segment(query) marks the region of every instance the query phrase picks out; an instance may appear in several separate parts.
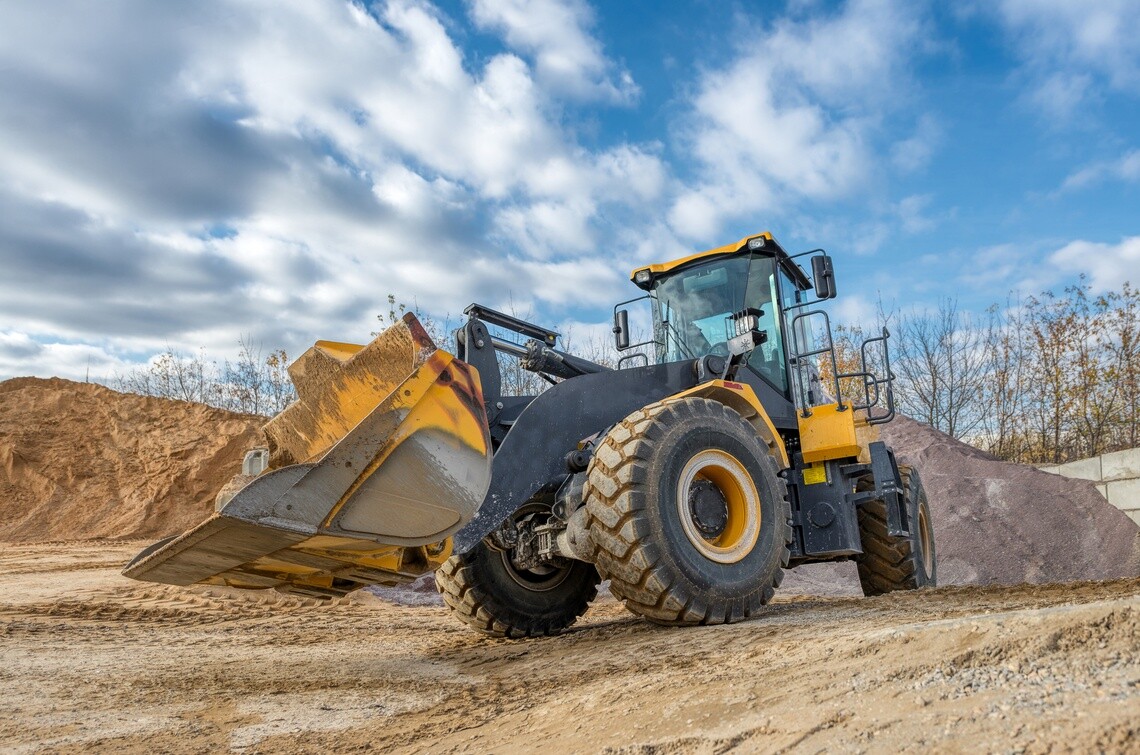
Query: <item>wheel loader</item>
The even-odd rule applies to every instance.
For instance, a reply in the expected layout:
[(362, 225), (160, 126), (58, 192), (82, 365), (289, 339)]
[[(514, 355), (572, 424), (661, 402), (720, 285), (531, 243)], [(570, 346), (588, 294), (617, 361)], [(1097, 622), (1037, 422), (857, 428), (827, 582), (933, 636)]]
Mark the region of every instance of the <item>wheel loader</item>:
[[(288, 368), (299, 399), (264, 426), (266, 445), (246, 453), (241, 473), (217, 495), (215, 514), (194, 529), (145, 548), (123, 570), (130, 578), (178, 585), (207, 584), (276, 589), (308, 596), (335, 597), (372, 584), (399, 585), (434, 570), (438, 589), (456, 617), (482, 633), (509, 638), (559, 634), (586, 610), (602, 579), (629, 610), (661, 625), (733, 623), (754, 616), (772, 597), (786, 569), (814, 562), (855, 560), (865, 595), (936, 584), (936, 557), (930, 510), (917, 470), (901, 464), (877, 432), (895, 413), (887, 330), (863, 343), (855, 366), (840, 367), (823, 303), (837, 294), (832, 258), (821, 249), (791, 256), (766, 232), (714, 249), (632, 271), (632, 282), (644, 294), (614, 307), (615, 364), (607, 367), (558, 349), (558, 332), (473, 304), (449, 354), (438, 347), (412, 313), (365, 345), (320, 341)], [(504, 394), (501, 366), (509, 358), (550, 385), (536, 395)], [(634, 344), (629, 313), (643, 314), (647, 338)]]

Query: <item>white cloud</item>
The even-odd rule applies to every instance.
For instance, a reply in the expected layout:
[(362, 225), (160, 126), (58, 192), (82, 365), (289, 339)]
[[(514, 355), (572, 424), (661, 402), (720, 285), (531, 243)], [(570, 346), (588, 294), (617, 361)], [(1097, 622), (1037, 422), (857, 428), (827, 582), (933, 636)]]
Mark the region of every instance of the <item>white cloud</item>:
[(970, 255), (970, 262), (962, 268), (961, 279), (964, 285), (979, 288), (1006, 287), (1012, 281), (1022, 282), (1023, 271), (1034, 268), (1028, 265), (1030, 258), (1027, 250), (1018, 245), (1010, 243), (1004, 243), (979, 248)]
[(1028, 93), (1028, 98), (1031, 103), (1052, 118), (1062, 120), (1067, 119), (1074, 115), (1087, 100), (1092, 89), (1093, 81), (1091, 75), (1062, 71), (1044, 75)]
[(668, 217), (675, 231), (691, 238), (706, 238), (728, 218), (777, 209), (800, 200), (830, 200), (850, 196), (865, 185), (876, 169), (873, 143), (882, 113), (906, 86), (902, 63), (917, 44), (921, 27), (909, 4), (882, 0), (852, 0), (838, 14), (802, 22), (780, 21), (769, 32), (749, 35), (746, 50), (725, 68), (707, 71), (700, 80), (690, 124), (692, 148), (702, 167), (702, 181), (678, 197)]
[(1002, 0), (997, 7), (999, 18), (1013, 37), (1029, 73), (1035, 80), (1031, 100), (1053, 117), (1071, 117), (1103, 88), (1136, 94), (1140, 91), (1140, 47), (1135, 43), (1140, 36), (1140, 5), (1133, 0), (1099, 0), (1094, 3), (1081, 3), (1068, 0)]
[(1140, 284), (1140, 236), (1125, 237), (1115, 244), (1077, 240), (1069, 243), (1051, 254), (1048, 259), (1052, 264), (1065, 271), (1087, 275), (1095, 292), (1118, 290), (1124, 282)]
[(1078, 190), (1092, 186), (1107, 180), (1132, 181), (1140, 181), (1140, 150), (1133, 149), (1114, 160), (1096, 162), (1086, 166), (1070, 174), (1062, 183), (1060, 191)]
[(594, 239), (588, 221), (594, 213), (594, 206), (590, 203), (566, 202), (540, 202), (524, 206), (507, 207), (497, 215), (496, 224), (501, 234), (531, 255), (545, 257), (558, 253), (586, 252), (594, 246)]
[(878, 319), (877, 305), (866, 296), (856, 293), (844, 293), (838, 298), (829, 304), (832, 319), (835, 324), (851, 327), (861, 327), (868, 331), (873, 329)]
[(953, 216), (955, 210), (937, 211), (931, 211), (933, 196), (929, 194), (907, 196), (894, 205), (894, 211), (900, 223), (901, 230), (906, 233), (913, 234), (918, 234), (934, 229), (945, 220)]
[(619, 68), (605, 57), (601, 43), (588, 32), (594, 21), (592, 9), (582, 0), (469, 0), (471, 16), (478, 26), (500, 32), (513, 49), (534, 58), (537, 77), (545, 87), (577, 99), (600, 99), (629, 104), (638, 97), (639, 90), (628, 71)]
[(943, 129), (932, 116), (925, 114), (920, 117), (912, 136), (897, 142), (890, 148), (890, 157), (893, 164), (902, 172), (909, 173), (917, 172), (928, 165), (935, 151), (940, 145), (943, 139)]
[[(62, 377), (78, 381), (109, 382), (117, 375), (125, 374), (135, 363), (97, 344), (75, 343), (48, 339), (44, 342), (35, 340), (25, 333), (10, 330), (0, 332), (0, 375), (15, 377), (33, 375)], [(27, 365), (36, 365), (36, 373), (28, 372)]]
[[(389, 291), (441, 317), (476, 299), (497, 305), (515, 296), (557, 311), (597, 305), (620, 291), (625, 272), (609, 258), (590, 256), (603, 212), (607, 223), (643, 216), (669, 185), (660, 144), (617, 143), (593, 150), (578, 143), (560, 95), (597, 98), (608, 85), (619, 100), (632, 92), (590, 34), (586, 6), (563, 6), (574, 17), (573, 44), (559, 51), (553, 38), (514, 37), (519, 53), (469, 61), (449, 32), (449, 20), (427, 1), (395, 0), (370, 5), (312, 0), (281, 5), (262, 0), (217, 0), (190, 5), (159, 5), (120, 0), (111, 3), (5, 7), (0, 20), (0, 97), (26, 106), (0, 109), (0, 253), (7, 273), (0, 283), (0, 316), (10, 330), (0, 349), (0, 376), (31, 372), (76, 375), (80, 358), (115, 369), (129, 357), (170, 346), (191, 352), (203, 347), (221, 359), (234, 352), (239, 335), (296, 353), (317, 337), (366, 339)], [(606, 253), (620, 260), (634, 253), (635, 240), (620, 233)], [(546, 85), (549, 75), (563, 83), (594, 87), (593, 93)]]

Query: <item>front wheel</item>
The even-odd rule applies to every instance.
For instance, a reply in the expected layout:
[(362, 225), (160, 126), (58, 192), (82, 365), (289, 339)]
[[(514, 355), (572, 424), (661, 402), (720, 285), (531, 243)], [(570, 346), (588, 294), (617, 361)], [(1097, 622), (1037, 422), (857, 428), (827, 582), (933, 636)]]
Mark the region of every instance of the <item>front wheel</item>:
[(899, 469), (911, 535), (904, 537), (895, 537), (888, 534), (885, 501), (878, 499), (866, 502), (858, 508), (858, 518), (863, 554), (856, 558), (861, 586), (865, 595), (869, 596), (902, 590), (912, 590), (937, 584), (937, 566), (933, 526), (928, 499), (917, 470), (909, 466), (900, 465)]
[(632, 413), (609, 432), (591, 459), (586, 490), (591, 538), (597, 546), (596, 564), (603, 577), (611, 579), (610, 591), (634, 612), (659, 623), (680, 625), (728, 623), (748, 618), (772, 597), (788, 561), (792, 532), (784, 482), (777, 476), (777, 464), (754, 430), (735, 410), (710, 399), (684, 398), (663, 400)]
[[(466, 554), (453, 556), (436, 571), (436, 585), (445, 603), (456, 617), (478, 631), (492, 636), (516, 638), (559, 634), (576, 621), (596, 595), (600, 578), (593, 564), (568, 559), (559, 563), (521, 569), (517, 564), (512, 550), (496, 548), (484, 539)], [(549, 517), (549, 508), (541, 505), (531, 505), (515, 513), (515, 519), (541, 517)]]

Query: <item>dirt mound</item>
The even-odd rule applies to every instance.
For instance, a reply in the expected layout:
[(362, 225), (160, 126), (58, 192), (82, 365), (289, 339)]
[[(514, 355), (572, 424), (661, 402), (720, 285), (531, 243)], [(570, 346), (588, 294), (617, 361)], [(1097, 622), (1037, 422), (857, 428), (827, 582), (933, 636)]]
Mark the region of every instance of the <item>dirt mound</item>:
[(900, 453), (901, 459), (919, 468), (931, 502), (939, 560), (939, 575), (943, 584), (1037, 583), (1140, 576), (1140, 528), (1096, 490), (1093, 483), (1045, 473), (1030, 466), (1003, 462), (916, 421), (902, 417), (883, 427), (883, 438)]
[[(1018, 584), (1110, 579), (1140, 575), (1140, 528), (1099, 494), (1092, 483), (1045, 473), (1029, 466), (1002, 461), (916, 421), (901, 416), (881, 427), (883, 439), (898, 453), (901, 461), (918, 467), (930, 502), (936, 538), (939, 584)], [(787, 589), (818, 594), (859, 594), (858, 581), (853, 564), (809, 565), (790, 572)]]
[(60, 379), (19, 378), (0, 383), (0, 539), (11, 542), (108, 538), (147, 538), (173, 534), (200, 522), (212, 509), (214, 494), (240, 467), (244, 450), (261, 442), (261, 418), (231, 413), (198, 404), (119, 393), (99, 385), (77, 383)]

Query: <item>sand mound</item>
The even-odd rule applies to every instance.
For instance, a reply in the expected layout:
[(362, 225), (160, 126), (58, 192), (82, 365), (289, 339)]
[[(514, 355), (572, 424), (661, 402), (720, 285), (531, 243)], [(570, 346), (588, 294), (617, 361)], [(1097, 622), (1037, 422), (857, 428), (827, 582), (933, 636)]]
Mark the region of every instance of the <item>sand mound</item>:
[[(1099, 494), (1092, 483), (1045, 473), (1029, 466), (1004, 462), (907, 417), (900, 417), (881, 427), (883, 439), (898, 453), (901, 461), (918, 467), (930, 502), (935, 532), (940, 584), (1011, 584), (1099, 580), (1140, 575), (1140, 528)], [(830, 565), (809, 565), (788, 573), (787, 590), (817, 593), (859, 594), (858, 581), (853, 563)]]
[(215, 492), (239, 469), (244, 450), (259, 443), (261, 418), (227, 412), (198, 404), (118, 393), (102, 386), (56, 379), (18, 378), (0, 383), (0, 540), (15, 542), (109, 538), (157, 537), (179, 532), (201, 521), (212, 511)]

